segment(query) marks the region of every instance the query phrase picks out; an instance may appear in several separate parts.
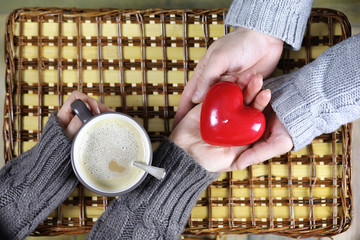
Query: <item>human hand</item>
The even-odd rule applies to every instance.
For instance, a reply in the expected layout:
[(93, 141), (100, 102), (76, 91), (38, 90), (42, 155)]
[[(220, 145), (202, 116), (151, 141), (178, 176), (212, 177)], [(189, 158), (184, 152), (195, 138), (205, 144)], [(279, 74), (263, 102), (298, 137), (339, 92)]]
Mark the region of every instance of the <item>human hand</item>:
[(194, 105), (193, 103), (200, 103), (204, 98), (209, 88), (218, 81), (223, 80), (231, 76), (236, 76), (239, 78), (238, 83), (240, 87), (245, 88), (256, 73), (265, 77), (269, 76), (275, 68), (281, 56), (283, 45), (283, 41), (266, 34), (261, 33), (253, 30), (240, 27), (211, 44), (209, 48), (198, 64), (193, 74), (183, 92), (174, 121), (174, 128)]
[(267, 160), (274, 157), (285, 153), (289, 151), (293, 148), (293, 143), (291, 137), (284, 126), (271, 107), (272, 106), (268, 106), (264, 112), (267, 119), (267, 126), (265, 131), (261, 139), (253, 144), (250, 148), (244, 151), (240, 156), (234, 166), (231, 167), (231, 169), (244, 169), (250, 165), (259, 163)]
[(73, 138), (81, 126), (82, 124), (79, 118), (75, 116), (71, 108), (71, 103), (77, 99), (81, 99), (87, 106), (91, 112), (95, 115), (104, 112), (115, 111), (103, 104), (98, 102), (94, 99), (90, 97), (85, 94), (78, 91), (74, 91), (65, 102), (57, 114), (57, 118), (60, 124), (63, 128), (66, 136), (73, 140)]
[[(200, 118), (202, 103), (196, 106), (186, 115), (172, 132), (169, 138), (193, 157), (201, 165), (207, 170), (211, 172), (219, 172), (230, 171), (231, 167), (236, 165), (240, 154), (248, 148), (249, 146), (222, 147), (210, 145), (204, 142), (201, 137), (200, 130)], [(266, 106), (269, 103), (271, 95), (269, 90), (264, 90), (260, 92), (263, 82), (261, 76), (254, 76), (246, 88), (243, 88), (244, 104), (252, 106), (262, 111)], [(231, 80), (235, 79), (228, 79)]]

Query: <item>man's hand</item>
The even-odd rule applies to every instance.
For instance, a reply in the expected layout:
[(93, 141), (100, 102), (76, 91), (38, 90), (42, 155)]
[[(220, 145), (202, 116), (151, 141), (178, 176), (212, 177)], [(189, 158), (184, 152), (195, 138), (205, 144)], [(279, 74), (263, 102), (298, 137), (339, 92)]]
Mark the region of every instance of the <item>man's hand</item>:
[(218, 81), (223, 80), (231, 76), (237, 76), (239, 80), (237, 82), (243, 90), (248, 84), (255, 74), (261, 75), (265, 77), (271, 74), (280, 59), (283, 47), (283, 41), (268, 35), (252, 30), (238, 27), (237, 29), (214, 42), (209, 48), (198, 64), (189, 82), (185, 88), (180, 101), (177, 113), (174, 120), (174, 126), (176, 126), (184, 116), (188, 113), (195, 103), (200, 103), (204, 98), (209, 88)]

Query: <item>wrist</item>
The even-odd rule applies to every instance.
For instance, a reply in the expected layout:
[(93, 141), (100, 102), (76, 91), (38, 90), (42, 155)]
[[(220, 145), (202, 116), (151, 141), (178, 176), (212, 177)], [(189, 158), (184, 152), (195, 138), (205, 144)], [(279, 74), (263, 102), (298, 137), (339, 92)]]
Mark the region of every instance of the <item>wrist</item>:
[(312, 0), (296, 1), (250, 1), (234, 0), (228, 11), (225, 22), (225, 24), (235, 27), (242, 27), (255, 30), (275, 37), (284, 41), (294, 49), (296, 50), (300, 49), (308, 17), (309, 17), (312, 5)]
[(173, 131), (168, 138), (171, 142), (175, 143), (175, 145), (182, 149), (189, 154), (189, 144), (189, 140), (187, 139), (188, 141), (184, 140), (186, 139), (186, 137), (181, 137), (176, 134), (176, 131)]
[(250, 34), (248, 33), (256, 34), (259, 38), (264, 39), (267, 43), (269, 45), (275, 45), (283, 47), (284, 43), (285, 42), (281, 39), (273, 36), (267, 33), (264, 33), (253, 29), (237, 26), (234, 31), (240, 34)]

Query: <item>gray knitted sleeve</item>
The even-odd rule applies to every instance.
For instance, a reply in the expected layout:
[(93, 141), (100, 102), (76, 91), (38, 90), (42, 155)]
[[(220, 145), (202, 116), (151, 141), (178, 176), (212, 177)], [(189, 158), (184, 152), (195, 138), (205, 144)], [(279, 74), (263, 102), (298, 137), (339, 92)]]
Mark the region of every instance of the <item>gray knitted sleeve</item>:
[(165, 140), (154, 153), (153, 165), (166, 168), (167, 173), (166, 177), (160, 181), (150, 176), (148, 176), (140, 186), (128, 194), (117, 198), (97, 221), (91, 232), (88, 236), (88, 239), (135, 239), (139, 240), (148, 239), (167, 239), (165, 240), (177, 239), (182, 232), (193, 208), (202, 193), (210, 183), (218, 177), (219, 173), (211, 173), (202, 168), (195, 160), (184, 151), (169, 140)]
[(225, 24), (235, 27), (243, 27), (267, 34), (282, 40), (296, 50), (300, 49), (306, 25), (312, 6), (312, 0), (237, 0), (233, 0), (232, 4), (226, 17)]
[(291, 136), (294, 143), (294, 151), (298, 150), (310, 143), (315, 137), (325, 133), (333, 132), (343, 124), (350, 122), (360, 117), (360, 33), (328, 49), (314, 61), (295, 72), (265, 81), (264, 86), (272, 91), (272, 97), (271, 104), (278, 117), (284, 125)]
[(51, 115), (45, 127), (40, 140), (33, 148), (6, 164), (0, 171), (0, 239), (23, 239), (28, 235), (60, 204), (61, 204), (72, 191), (78, 182), (72, 170), (70, 159), (71, 142), (65, 135), (61, 127), (57, 122), (55, 115)]

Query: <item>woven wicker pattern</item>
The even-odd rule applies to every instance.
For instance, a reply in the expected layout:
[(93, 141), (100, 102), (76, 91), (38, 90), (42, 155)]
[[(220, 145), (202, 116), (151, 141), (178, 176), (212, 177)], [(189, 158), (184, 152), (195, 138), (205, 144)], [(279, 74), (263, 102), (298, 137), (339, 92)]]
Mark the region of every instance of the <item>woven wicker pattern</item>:
[[(202, 10), (126, 10), (104, 9), (92, 10), (70, 9), (48, 9), (32, 8), (16, 10), (10, 14), (7, 20), (5, 55), (7, 67), (6, 80), (6, 99), (4, 128), (5, 160), (9, 161), (36, 144), (49, 115), (60, 107), (73, 90), (81, 90), (118, 111), (126, 113), (136, 118), (147, 130), (155, 148), (163, 138), (171, 132), (172, 121), (183, 89), (198, 62), (210, 43), (232, 30), (223, 25), (226, 9)], [(296, 153), (292, 152), (269, 160), (262, 164), (251, 166), (245, 170), (222, 174), (202, 195), (192, 213), (185, 234), (254, 233), (258, 234), (271, 233), (295, 237), (330, 236), (343, 232), (350, 226), (352, 217), (351, 166), (351, 123), (333, 133), (320, 136), (310, 145)], [(327, 9), (314, 9), (309, 20), (308, 27), (301, 51), (295, 52), (286, 49), (274, 75), (290, 72), (312, 61), (327, 48), (350, 36), (350, 25), (343, 13)], [(86, 233), (109, 204), (112, 198), (98, 196), (79, 185), (71, 195), (33, 234), (38, 235), (49, 235)]]

